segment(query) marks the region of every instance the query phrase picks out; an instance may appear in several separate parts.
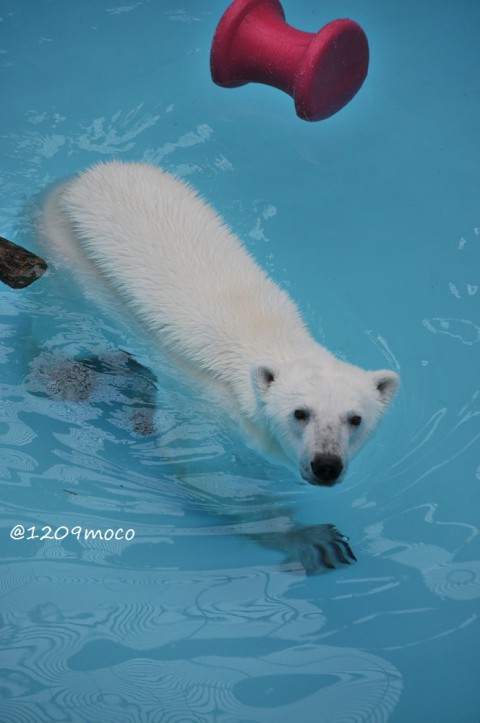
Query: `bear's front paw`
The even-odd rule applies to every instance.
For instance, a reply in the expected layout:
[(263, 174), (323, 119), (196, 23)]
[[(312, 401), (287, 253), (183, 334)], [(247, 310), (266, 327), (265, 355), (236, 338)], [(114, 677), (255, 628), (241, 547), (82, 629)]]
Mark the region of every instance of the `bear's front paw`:
[(286, 554), (287, 562), (299, 562), (308, 575), (317, 574), (328, 569), (333, 569), (342, 564), (351, 564), (356, 558), (348, 542), (348, 538), (341, 534), (333, 524), (323, 524), (297, 528), (281, 533), (268, 533), (262, 536), (261, 542), (268, 547), (281, 550)]

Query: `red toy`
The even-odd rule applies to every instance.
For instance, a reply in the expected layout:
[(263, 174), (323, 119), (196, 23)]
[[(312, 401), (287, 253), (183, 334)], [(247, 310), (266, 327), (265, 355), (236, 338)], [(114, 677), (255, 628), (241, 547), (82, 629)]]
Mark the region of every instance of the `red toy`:
[(325, 119), (337, 112), (352, 99), (363, 83), (368, 72), (369, 52), (367, 37), (361, 27), (350, 19), (333, 20), (316, 33), (308, 33), (295, 29), (287, 24), (282, 6), (278, 0), (234, 0), (221, 18), (214, 36), (211, 51), (211, 72), (213, 81), (222, 87), (237, 87), (252, 81), (267, 84), (285, 91), (293, 97), (297, 115), (306, 120), (312, 121)]

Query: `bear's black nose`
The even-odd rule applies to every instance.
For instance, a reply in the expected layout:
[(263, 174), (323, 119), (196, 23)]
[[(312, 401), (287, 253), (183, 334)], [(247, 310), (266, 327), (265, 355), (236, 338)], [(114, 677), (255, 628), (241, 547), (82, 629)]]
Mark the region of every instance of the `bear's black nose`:
[(330, 454), (318, 454), (312, 459), (311, 466), (312, 471), (315, 476), (315, 480), (312, 480), (313, 484), (332, 486), (339, 478), (343, 470), (343, 463), (341, 459), (338, 455)]

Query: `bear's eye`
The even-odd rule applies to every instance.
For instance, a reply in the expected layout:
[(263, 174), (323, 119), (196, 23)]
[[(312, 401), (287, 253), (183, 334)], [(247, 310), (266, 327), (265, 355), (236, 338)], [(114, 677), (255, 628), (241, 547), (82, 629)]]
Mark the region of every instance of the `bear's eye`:
[(361, 426), (360, 425), (362, 421), (362, 417), (358, 415), (353, 415), (349, 418), (349, 424), (355, 427)]
[(299, 408), (294, 411), (294, 415), (295, 419), (304, 421), (308, 419), (309, 415), (307, 411), (307, 410)]

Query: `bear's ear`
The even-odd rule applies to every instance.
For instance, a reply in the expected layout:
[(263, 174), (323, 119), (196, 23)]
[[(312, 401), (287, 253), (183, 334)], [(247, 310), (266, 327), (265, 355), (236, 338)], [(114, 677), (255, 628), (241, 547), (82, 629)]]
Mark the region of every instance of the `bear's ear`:
[(385, 406), (389, 404), (397, 392), (400, 382), (400, 378), (395, 372), (388, 370), (378, 370), (380, 371), (371, 372), (376, 389), (380, 396), (381, 401)]
[(278, 373), (278, 370), (270, 365), (262, 363), (257, 363), (252, 366), (251, 371), (251, 378), (254, 389), (257, 395), (258, 395), (263, 399), (276, 378)]

